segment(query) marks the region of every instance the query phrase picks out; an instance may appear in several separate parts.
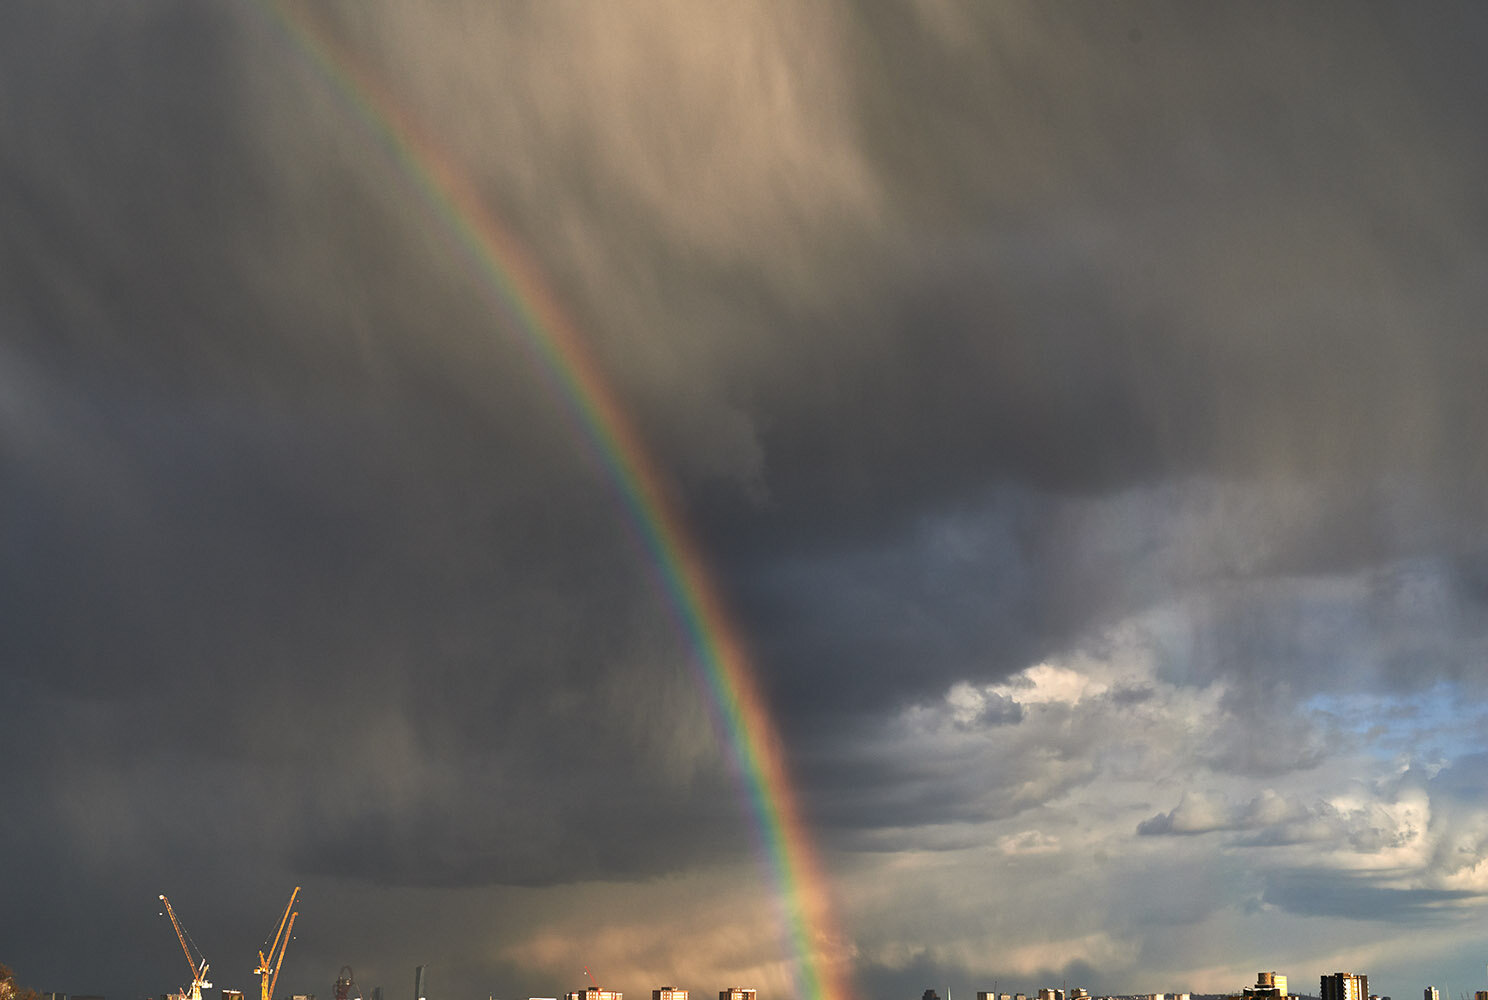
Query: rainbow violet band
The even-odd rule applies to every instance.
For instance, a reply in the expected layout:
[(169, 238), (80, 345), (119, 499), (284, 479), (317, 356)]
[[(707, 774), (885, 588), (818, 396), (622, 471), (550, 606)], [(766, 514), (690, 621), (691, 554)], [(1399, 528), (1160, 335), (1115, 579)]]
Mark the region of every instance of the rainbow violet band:
[(531, 255), (499, 224), (455, 162), (377, 80), (301, 7), (270, 3), (265, 6), (286, 35), (388, 150), (463, 252), (490, 303), (539, 360), (616, 491), (693, 650), (693, 666), (709, 696), (715, 724), (745, 792), (793, 954), (796, 991), (801, 1000), (850, 1000), (840, 962), (826, 954), (835, 940), (827, 887), (802, 820), (776, 727), (763, 700), (739, 630), (725, 610), (703, 558), (646, 447)]

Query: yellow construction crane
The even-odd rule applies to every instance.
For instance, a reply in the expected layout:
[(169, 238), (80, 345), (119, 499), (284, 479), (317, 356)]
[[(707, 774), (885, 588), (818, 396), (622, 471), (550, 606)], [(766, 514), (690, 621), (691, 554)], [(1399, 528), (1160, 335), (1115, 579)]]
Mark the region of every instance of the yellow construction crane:
[(296, 886), (293, 891), (267, 957), (261, 949), (258, 953), (259, 963), (255, 973), (259, 975), (261, 980), (261, 1000), (271, 1000), (297, 913), (291, 911), (300, 888)]
[[(188, 937), (178, 920), (168, 899), (163, 893), (157, 898), (164, 903), (166, 912), (171, 921), (192, 971), (192, 981), (188, 1000), (201, 1000), (201, 990), (205, 988), (210, 989), (213, 985), (204, 978), (209, 967), (204, 958), (193, 957), (192, 950), (188, 943)], [(181, 997), (188, 996), (183, 989)]]

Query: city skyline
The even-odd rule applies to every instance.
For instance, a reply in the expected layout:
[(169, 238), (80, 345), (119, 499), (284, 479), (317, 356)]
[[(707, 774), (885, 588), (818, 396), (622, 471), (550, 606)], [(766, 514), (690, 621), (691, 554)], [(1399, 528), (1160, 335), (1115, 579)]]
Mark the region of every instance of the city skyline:
[[(1264, 997), (1299, 1000), (1335, 1000), (1340, 996), (1356, 996), (1368, 1000), (1394, 1000), (1389, 994), (1380, 995), (1369, 991), (1367, 974), (1340, 972), (1321, 974), (1318, 994), (1288, 991), (1290, 976), (1273, 970), (1257, 972), (1255, 983), (1236, 991), (1197, 994), (1187, 990), (1111, 994), (1094, 991), (1082, 986), (1041, 987), (1025, 992), (1019, 991), (977, 990), (975, 1000), (1155, 1000), (1183, 1000), (1220, 997), (1230, 1000), (1252, 1000)], [(592, 984), (579, 990), (566, 992), (567, 1000), (623, 1000), (624, 992)], [(349, 976), (337, 979), (333, 990), (338, 1000), (362, 1000), (362, 991)], [(690, 990), (669, 984), (650, 989), (651, 1000), (689, 1000)], [(717, 991), (719, 1000), (754, 1000), (759, 991), (749, 987), (729, 986)], [(108, 1000), (102, 996), (38, 991), (42, 1000)], [(427, 994), (425, 983), (426, 965), (414, 969), (414, 999)], [(1429, 985), (1423, 988), (1424, 1000), (1440, 1000), (1441, 988)], [(279, 1000), (315, 1000), (316, 993), (286, 994)], [(923, 990), (922, 1000), (942, 1000), (934, 986)], [(243, 996), (241, 990), (221, 989), (222, 1000)], [(373, 998), (382, 996), (382, 986), (375, 986), (367, 994)], [(176, 1000), (181, 994), (161, 994), (159, 1000)], [(1476, 1000), (1483, 1000), (1484, 991), (1475, 991)], [(526, 1000), (554, 1000), (546, 997), (530, 997)], [(952, 993), (948, 987), (945, 1000), (951, 1000)]]

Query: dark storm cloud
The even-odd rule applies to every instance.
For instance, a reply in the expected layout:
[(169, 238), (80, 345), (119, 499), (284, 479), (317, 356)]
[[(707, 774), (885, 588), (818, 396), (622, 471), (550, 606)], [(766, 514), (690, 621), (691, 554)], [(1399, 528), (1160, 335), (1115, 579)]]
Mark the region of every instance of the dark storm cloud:
[[(96, 795), (98, 771), (129, 787), (181, 752), (246, 762), (213, 797), (302, 869), (406, 883), (535, 882), (657, 871), (696, 851), (735, 851), (737, 836), (718, 823), (721, 774), (657, 590), (628, 582), (644, 570), (608, 487), (528, 355), (471, 295), (468, 279), (411, 227), (410, 186), (367, 160), (375, 149), (347, 109), (270, 128), (256, 99), (290, 102), (299, 88), (333, 98), (251, 9), (140, 7), (92, 11), (9, 10), (5, 67), (4, 235), (6, 562), (6, 671), (74, 737), (46, 759), (47, 785), (29, 789), (27, 808), (43, 808), (54, 794)], [(122, 811), (162, 818), (191, 810), (185, 790), (164, 786), (116, 803)], [(157, 820), (118, 820), (110, 857), (142, 849)], [(550, 837), (593, 808), (611, 817), (604, 838)], [(655, 825), (649, 807), (677, 812), (684, 787), (694, 823)], [(628, 801), (607, 776), (630, 766), (640, 781)], [(275, 819), (286, 799), (305, 811), (301, 829)], [(490, 801), (548, 802), (530, 816)], [(112, 709), (77, 718), (69, 701)], [(658, 799), (639, 791), (659, 766)]]
[[(1419, 246), (1369, 227), (1369, 214), (1420, 205), (1410, 230), (1422, 239), (1473, 238), (1484, 207), (1459, 156), (1483, 153), (1462, 97), (1411, 87), (1387, 25), (1353, 20), (1345, 52), (1277, 23), (1213, 15), (1218, 24), (1166, 22), (1138, 48), (1126, 43), (1127, 11), (966, 13), (957, 45), (948, 44), (902, 10), (875, 16), (910, 23), (869, 26), (862, 101), (887, 177), (904, 185), (895, 206), (952, 213), (918, 242), (909, 223), (876, 290), (878, 322), (852, 315), (855, 351), (827, 331), (804, 347), (799, 390), (779, 405), (803, 408), (770, 443), (774, 489), (789, 492), (793, 475), (829, 502), (882, 512), (907, 499), (1007, 476), (1053, 489), (1105, 489), (1162, 474), (1304, 465), (1367, 469), (1396, 421), (1444, 416), (1428, 444), (1472, 431), (1477, 398), (1467, 377), (1482, 351), (1468, 319), (1478, 295), (1467, 268), (1423, 268)], [(1420, 119), (1445, 117), (1455, 132), (1448, 141), (1422, 133)], [(1305, 104), (1288, 98), (1312, 74)], [(1348, 110), (1359, 96), (1369, 111), (1361, 122)], [(1195, 72), (1204, 59), (1235, 72)]]
[(1381, 886), (1366, 877), (1350, 878), (1337, 873), (1321, 876), (1306, 871), (1277, 873), (1269, 879), (1263, 897), (1265, 902), (1300, 915), (1342, 917), (1346, 919), (1393, 922), (1434, 922), (1451, 920), (1455, 906), (1473, 898), (1476, 894), (1464, 891), (1429, 889), (1403, 889)]
[[(1381, 594), (1339, 614), (1339, 632), (1327, 637), (1289, 597), (1318, 575), (1345, 574), (1458, 548), (1481, 533), (1481, 451), (1483, 342), (1472, 321), (1485, 304), (1470, 261), (1481, 259), (1484, 205), (1470, 166), (1484, 156), (1471, 113), (1481, 76), (1457, 47), (1437, 75), (1412, 62), (1432, 26), (1384, 13), (1350, 20), (1340, 36), (1313, 32), (1300, 14), (1241, 22), (1229, 14), (1157, 21), (1130, 43), (1131, 11), (1019, 12), (960, 15), (952, 42), (913, 22), (864, 25), (862, 112), (897, 210), (913, 212), (878, 260), (842, 265), (862, 281), (840, 315), (818, 318), (757, 389), (767, 504), (760, 512), (703, 513), (745, 585), (739, 597), (788, 707), (890, 707), (968, 675), (994, 678), (1081, 640), (1091, 628), (1171, 592), (1229, 577), (1185, 666), (1302, 692), (1334, 686), (1364, 652), (1374, 677), (1401, 685), (1469, 674), (1481, 620), (1469, 602), (1438, 643), (1411, 625), (1412, 608)], [(1173, 510), (1208, 502), (1192, 485), (1201, 480), (1307, 483), (1300, 503), (1278, 489), (1252, 551), (1175, 571), (1154, 561), (1150, 587), (1132, 594), (1129, 563), (1092, 564), (1091, 552), (1112, 543), (1141, 565), (1144, 553), (1098, 530), (1068, 545), (1070, 499), (1169, 483)], [(931, 548), (928, 524), (972, 509), (1003, 542), (971, 541), (953, 566)], [(1029, 489), (1024, 502), (988, 501), (990, 488), (1013, 481)], [(795, 571), (783, 574), (773, 552), (787, 544)], [(1257, 760), (1243, 767), (1256, 774), (1283, 764)]]
[[(1484, 652), (1484, 282), (1483, 14), (1374, 7), (963, 6), (932, 3), (894, 7), (667, 8), (323, 6), (302, 12), (338, 39), (436, 141), (549, 274), (714, 558), (804, 780), (808, 811), (849, 844), (915, 846), (931, 826), (1012, 818), (1088, 784), (1103, 772), (1078, 725), (1151, 723), (1175, 686), (1224, 685), (1221, 726), (1194, 759), (1217, 775), (1276, 778), (1318, 766), (1328, 752), (1277, 705), (1354, 689), (1415, 693), (1443, 680), (1473, 689)], [(251, 6), (140, 3), (101, 8), (10, 5), (0, 17), (0, 588), (6, 680), (27, 725), (0, 734), (5, 786), (38, 827), (5, 830), (7, 897), (36, 903), (57, 878), (80, 893), (131, 858), (145, 859), (96, 900), (115, 910), (174, 870), (246, 884), (248, 871), (418, 888), (651, 878), (740, 853), (739, 812), (680, 634), (590, 445), (403, 168), (278, 24)], [(1156, 669), (1074, 709), (980, 688), (978, 713), (919, 734), (896, 728), (961, 683), (991, 685), (1054, 656), (1102, 653), (1108, 627), (1156, 607), (1184, 622), (1152, 639)], [(1267, 896), (1294, 913), (1368, 903), (1398, 917), (1460, 898), (1443, 889), (1321, 888), (1278, 874)], [(1212, 815), (1148, 805), (1143, 832), (1299, 837), (1227, 804)], [(64, 909), (49, 902), (42, 932), (6, 938), (48, 954)]]

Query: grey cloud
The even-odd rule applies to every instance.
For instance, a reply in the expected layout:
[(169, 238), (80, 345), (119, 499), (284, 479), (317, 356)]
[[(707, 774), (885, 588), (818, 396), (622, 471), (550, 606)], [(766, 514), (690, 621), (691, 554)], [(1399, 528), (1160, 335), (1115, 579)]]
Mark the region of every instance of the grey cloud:
[(1185, 792), (1178, 805), (1167, 813), (1160, 813), (1139, 824), (1136, 831), (1140, 835), (1191, 835), (1227, 831), (1244, 831), (1293, 826), (1311, 818), (1312, 811), (1302, 803), (1268, 790), (1245, 803), (1231, 804), (1223, 794)]
[(1456, 758), (1430, 778), (1427, 784), (1433, 794), (1464, 802), (1478, 802), (1488, 790), (1488, 753), (1475, 753)]
[(1305, 871), (1277, 872), (1268, 877), (1263, 897), (1264, 901), (1290, 912), (1308, 916), (1329, 916), (1368, 921), (1434, 923), (1450, 921), (1460, 906), (1472, 900), (1476, 895), (1465, 891), (1422, 888), (1404, 889), (1378, 885), (1366, 876), (1351, 876), (1337, 872), (1325, 874)]
[(986, 698), (975, 718), (967, 723), (967, 727), (976, 727), (1015, 724), (1022, 721), (1025, 713), (1022, 705), (1012, 698), (994, 693)]

